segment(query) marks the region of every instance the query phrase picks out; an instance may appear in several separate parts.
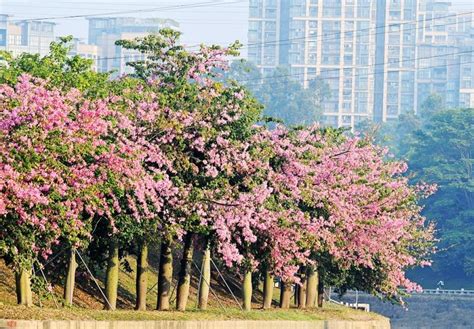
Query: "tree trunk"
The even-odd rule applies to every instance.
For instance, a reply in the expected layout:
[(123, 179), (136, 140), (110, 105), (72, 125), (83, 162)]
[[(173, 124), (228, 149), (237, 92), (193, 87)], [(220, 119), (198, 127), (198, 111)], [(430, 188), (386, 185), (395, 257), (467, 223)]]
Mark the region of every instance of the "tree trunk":
[(293, 293), (294, 302), (293, 300), (294, 305), (298, 306), (299, 298), (298, 300), (299, 292), (299, 288), (298, 284), (295, 284), (294, 287), (294, 295)]
[(243, 301), (243, 307), (245, 311), (250, 311), (251, 309), (252, 289), (252, 272), (249, 270), (247, 270), (244, 275), (243, 284), (242, 283)]
[(280, 294), (280, 308), (285, 309), (289, 309), (291, 300), (292, 286), (292, 284), (288, 283), (286, 283), (282, 281), (281, 283)]
[(318, 271), (318, 289), (317, 303), (319, 308), (321, 308), (323, 306), (324, 294), (324, 285), (322, 276), (320, 271)]
[(22, 305), (29, 307), (33, 305), (32, 299), (31, 282), (30, 283), (31, 277), (31, 269), (21, 269), (15, 273), (16, 290), (17, 296), (17, 304)]
[(77, 266), (76, 257), (76, 253), (75, 248), (71, 248), (69, 258), (68, 269), (64, 290), (64, 305), (67, 306), (72, 306), (73, 304), (73, 300), (75, 284), (75, 277)]
[(146, 309), (147, 286), (148, 256), (148, 247), (146, 243), (147, 242), (143, 242), (140, 247), (139, 256), (138, 254), (137, 263), (136, 288), (136, 303), (135, 310), (145, 311)]
[(199, 294), (198, 299), (199, 300), (198, 307), (201, 310), (207, 310), (208, 298), (210, 289), (211, 271), (211, 266), (210, 259), (211, 261), (210, 252), (210, 247), (211, 246), (207, 245), (203, 255), (201, 268), (202, 272), (202, 276), (200, 280)]
[(264, 290), (263, 295), (264, 293), (263, 305), (263, 309), (269, 309), (272, 307), (272, 303), (274, 286), (274, 278), (272, 274), (269, 270), (265, 270), (264, 285)]
[(306, 274), (306, 268), (302, 266), (300, 273), (300, 279), (301, 281), (299, 285), (297, 285), (297, 293), (298, 291), (297, 298), (297, 304), (299, 309), (305, 309), (306, 307), (306, 298), (307, 292), (306, 279), (307, 281)]
[(111, 310), (115, 310), (116, 308), (118, 286), (119, 266), (119, 249), (117, 241), (112, 241), (109, 248), (109, 252), (107, 268), (106, 275), (106, 289), (105, 294), (108, 302), (105, 309)]
[(182, 256), (179, 276), (178, 280), (177, 297), (176, 302), (176, 306), (179, 311), (185, 311), (188, 299), (190, 286), (191, 277), (191, 273), (193, 257), (193, 233), (187, 233), (184, 240), (183, 256)]
[(307, 307), (312, 308), (316, 306), (317, 293), (318, 287), (318, 273), (315, 269), (314, 267), (308, 267), (307, 271), (307, 275), (306, 304)]
[(161, 251), (159, 268), (158, 279), (158, 287), (157, 310), (163, 311), (168, 310), (170, 307), (169, 302), (171, 293), (171, 289), (173, 274), (173, 259), (171, 247), (171, 241), (167, 240), (163, 240), (161, 247)]

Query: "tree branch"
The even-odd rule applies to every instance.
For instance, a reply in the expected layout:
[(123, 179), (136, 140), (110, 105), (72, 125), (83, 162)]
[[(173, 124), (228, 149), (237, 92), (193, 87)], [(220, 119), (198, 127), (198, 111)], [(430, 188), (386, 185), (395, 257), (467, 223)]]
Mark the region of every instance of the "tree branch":
[(334, 154), (329, 156), (329, 158), (333, 158), (339, 156), (350, 152), (352, 150), (348, 149), (350, 150), (346, 150), (339, 153)]
[(241, 205), (239, 204), (230, 204), (217, 201), (209, 199), (202, 199), (203, 201), (219, 205), (229, 207), (236, 207)]

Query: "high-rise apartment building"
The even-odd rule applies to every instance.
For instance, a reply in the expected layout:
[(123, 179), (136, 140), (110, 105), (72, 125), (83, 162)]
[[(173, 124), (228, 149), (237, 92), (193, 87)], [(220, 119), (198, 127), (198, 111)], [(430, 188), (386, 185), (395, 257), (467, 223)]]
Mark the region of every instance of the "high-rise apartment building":
[(473, 52), (467, 53), (469, 52), (464, 53), (459, 56), (459, 82), (460, 86), (459, 93), (459, 101), (458, 106), (465, 108), (474, 108), (474, 41), (474, 29), (471, 27), (471, 33), (469, 49)]
[(445, 106), (451, 108), (463, 105), (463, 90), (469, 94), (470, 84), (474, 77), (470, 69), (474, 58), (474, 39), (472, 35), (472, 15), (459, 15), (450, 10), (450, 3), (431, 0), (425, 0), (420, 3), (418, 15), (416, 78), (416, 100), (415, 107), (418, 111), (429, 96), (435, 94), (440, 96)]
[(375, 67), (373, 119), (376, 123), (397, 118), (402, 113), (412, 111), (415, 100), (414, 86), (415, 76), (416, 34), (417, 0), (376, 0), (376, 27), (374, 33), (376, 37)]
[(447, 106), (456, 106), (474, 101), (472, 90), (472, 64), (462, 64), (462, 52), (466, 50), (465, 57), (472, 56), (472, 47), (467, 40), (472, 40), (472, 18), (459, 15), (443, 18), (449, 15), (449, 3), (433, 0), (250, 0), (248, 42), (248, 59), (259, 67), (264, 74), (281, 65), (289, 68), (292, 77), (311, 89), (310, 80), (319, 77), (330, 86), (331, 96), (323, 105), (324, 123), (336, 126), (355, 126), (358, 122), (369, 119), (379, 122), (395, 119), (402, 113), (416, 110), (429, 95), (439, 92), (445, 98)]
[(375, 42), (374, 26), (375, 4), (370, 0), (295, 0), (291, 1), (263, 0), (251, 0), (250, 5), (249, 42), (248, 57), (265, 73), (280, 65), (288, 66), (293, 77), (302, 82), (305, 86), (310, 87), (309, 81), (317, 77), (322, 78), (330, 87), (330, 97), (323, 105), (325, 123), (338, 126), (352, 126), (363, 120), (368, 119), (372, 112), (373, 102), (373, 77)]
[(176, 21), (168, 19), (148, 18), (118, 17), (107, 17), (103, 18), (89, 18), (89, 43), (97, 46), (99, 51), (98, 70), (102, 72), (115, 71), (115, 74), (120, 75), (130, 72), (130, 68), (125, 65), (130, 61), (142, 59), (144, 57), (138, 52), (125, 49), (115, 45), (116, 41), (122, 39), (133, 39), (137, 37), (143, 37), (151, 33), (156, 33), (161, 29), (167, 27), (178, 28), (179, 24)]

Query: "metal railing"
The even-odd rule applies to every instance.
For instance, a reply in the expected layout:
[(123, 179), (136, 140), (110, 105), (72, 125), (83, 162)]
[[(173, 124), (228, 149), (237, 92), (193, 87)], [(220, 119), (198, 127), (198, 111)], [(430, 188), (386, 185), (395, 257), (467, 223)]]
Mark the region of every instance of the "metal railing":
[(474, 296), (474, 290), (469, 290), (461, 289), (455, 290), (457, 289), (423, 289), (422, 291), (418, 292), (411, 292), (410, 294), (414, 295), (418, 294), (439, 295), (469, 295)]

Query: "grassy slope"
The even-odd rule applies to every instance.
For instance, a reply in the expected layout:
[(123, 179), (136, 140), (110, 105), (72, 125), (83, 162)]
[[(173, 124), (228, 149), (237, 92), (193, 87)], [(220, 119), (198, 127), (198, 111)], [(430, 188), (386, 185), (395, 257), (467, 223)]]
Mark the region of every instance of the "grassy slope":
[[(212, 286), (218, 298), (211, 294), (209, 302), (210, 306), (209, 311), (200, 311), (196, 310), (197, 280), (195, 275), (193, 279), (188, 307), (189, 311), (183, 312), (174, 311), (164, 312), (151, 311), (143, 312), (133, 311), (135, 286), (135, 273), (120, 272), (119, 310), (112, 312), (103, 310), (103, 302), (97, 289), (89, 283), (80, 285), (75, 291), (74, 301), (75, 307), (55, 309), (55, 304), (51, 298), (42, 301), (43, 308), (39, 307), (39, 296), (34, 295), (35, 307), (27, 308), (15, 305), (16, 301), (14, 289), (14, 278), (10, 269), (0, 260), (0, 319), (84, 319), (107, 320), (221, 320), (239, 319), (260, 320), (307, 320), (340, 319), (365, 321), (381, 318), (376, 314), (357, 311), (334, 305), (327, 305), (322, 309), (301, 310), (293, 309), (284, 311), (277, 309), (263, 311), (259, 309), (261, 294), (258, 290), (255, 294), (254, 310), (250, 312), (242, 312), (218, 278), (213, 276)], [(153, 310), (156, 304), (156, 286), (148, 293), (148, 309)], [(157, 277), (156, 270), (151, 266), (148, 279), (149, 290), (156, 283)], [(62, 290), (61, 286), (54, 286), (54, 293), (57, 300), (60, 301)], [(229, 283), (239, 299), (240, 295), (236, 283), (229, 279)], [(129, 256), (128, 260), (133, 269), (135, 265), (135, 260)], [(171, 298), (174, 306), (175, 292)], [(279, 295), (275, 291), (275, 297)]]
[(338, 306), (329, 305), (321, 310), (299, 310), (295, 309), (284, 311), (276, 309), (263, 311), (255, 309), (249, 312), (244, 312), (236, 308), (226, 308), (224, 312), (221, 308), (213, 308), (207, 311), (190, 310), (185, 312), (171, 311), (166, 312), (152, 311), (143, 312), (128, 310), (107, 311), (101, 310), (89, 310), (82, 308), (59, 309), (32, 307), (34, 308), (28, 308), (16, 306), (0, 306), (0, 318), (9, 319), (31, 319), (44, 320), (48, 319), (89, 320), (230, 320), (234, 319), (249, 320), (293, 320), (304, 321), (333, 319), (363, 321), (378, 319), (382, 317), (372, 313), (352, 310)]

